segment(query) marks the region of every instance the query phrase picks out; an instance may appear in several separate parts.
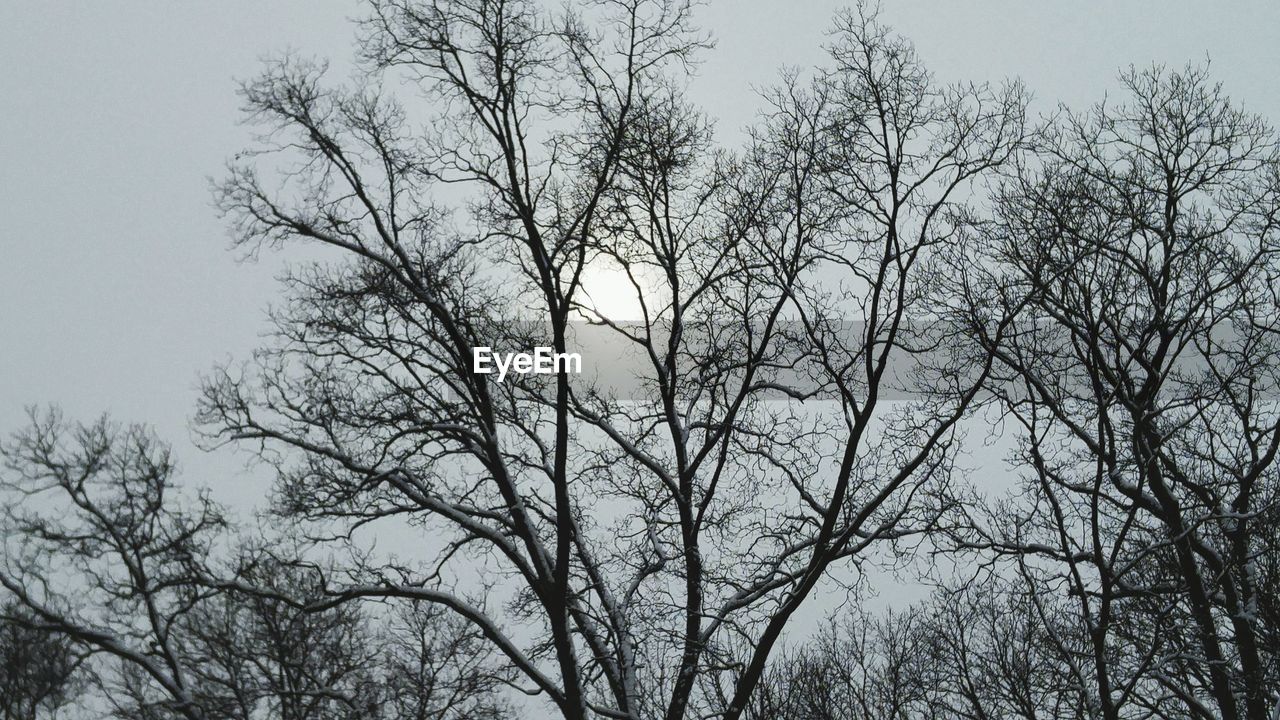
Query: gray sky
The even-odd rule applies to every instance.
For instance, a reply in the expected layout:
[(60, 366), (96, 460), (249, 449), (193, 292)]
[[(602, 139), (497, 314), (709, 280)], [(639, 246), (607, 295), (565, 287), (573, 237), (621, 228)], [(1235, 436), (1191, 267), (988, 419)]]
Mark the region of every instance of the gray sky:
[[(224, 160), (246, 144), (247, 130), (239, 125), (233, 78), (253, 75), (260, 57), (286, 49), (341, 59), (350, 57), (351, 28), (345, 18), (360, 13), (359, 3), (343, 0), (221, 0), (214, 2), (11, 0), (0, 4), (0, 341), (0, 433), (20, 425), (24, 404), (58, 402), (74, 417), (88, 418), (107, 410), (120, 419), (147, 421), (176, 445), (188, 482), (210, 485), (225, 500), (254, 497), (239, 491), (260, 481), (265, 473), (240, 474), (240, 461), (229, 453), (206, 455), (192, 447), (187, 429), (199, 375), (220, 360), (246, 357), (265, 326), (264, 309), (277, 295), (272, 276), (278, 260), (238, 265), (209, 200), (207, 177), (219, 175)], [(1102, 98), (1123, 65), (1213, 59), (1213, 73), (1239, 102), (1268, 117), (1280, 121), (1280, 4), (1260, 1), (1214, 4), (1186, 2), (885, 2), (884, 18), (914, 41), (927, 64), (944, 80), (1023, 78), (1045, 111), (1061, 100), (1078, 106)], [(701, 16), (720, 44), (707, 58), (693, 92), (731, 140), (757, 107), (752, 88), (769, 84), (783, 64), (806, 66), (821, 60), (822, 34), (839, 2), (713, 1)]]

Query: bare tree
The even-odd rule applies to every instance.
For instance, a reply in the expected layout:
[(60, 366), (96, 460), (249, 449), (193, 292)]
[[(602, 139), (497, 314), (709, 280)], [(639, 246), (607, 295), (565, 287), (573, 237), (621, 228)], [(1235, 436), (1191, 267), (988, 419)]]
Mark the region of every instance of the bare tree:
[(1075, 720), (1094, 716), (1092, 708), (1078, 681), (1088, 637), (1078, 617), (1068, 611), (1047, 619), (1020, 583), (1009, 583), (990, 576), (982, 576), (935, 591), (927, 600), (877, 616), (851, 609), (837, 616), (814, 638), (777, 657), (752, 702), (749, 718), (801, 720), (945, 719), (1028, 720)]
[(1092, 707), (1079, 682), (1082, 666), (1087, 667), (1088, 634), (1077, 616), (1058, 602), (1033, 596), (1023, 584), (982, 575), (966, 583), (940, 589), (918, 610), (925, 614), (934, 666), (926, 681), (938, 691), (937, 711), (944, 717), (1049, 719), (1076, 720), (1091, 717)]
[(510, 668), (471, 623), (436, 604), (401, 605), (381, 630), (379, 644), (384, 717), (409, 720), (500, 720), (514, 715), (516, 711), (503, 698), (502, 690), (513, 678)]
[(202, 703), (213, 715), (213, 708), (219, 708), (218, 716), (246, 720), (264, 715), (283, 720), (337, 720), (378, 717), (382, 696), (376, 635), (362, 608), (353, 604), (311, 612), (304, 609), (318, 598), (320, 572), (297, 556), (281, 557), (279, 552), (249, 549), (238, 560), (231, 581), (223, 586), (254, 588), (252, 594), (229, 589), (203, 603), (186, 618), (184, 660), (205, 687)]
[(903, 613), (890, 613), (879, 619), (856, 609), (828, 622), (812, 640), (777, 657), (751, 701), (746, 717), (756, 720), (785, 717), (791, 720), (856, 720), (946, 717), (939, 714), (940, 689), (932, 683), (933, 663), (926, 615), (913, 608)]
[[(362, 27), (369, 80), (351, 89), (326, 84), (317, 65), (288, 58), (243, 87), (247, 112), (264, 130), (263, 143), (233, 168), (217, 195), (244, 249), (305, 242), (337, 250), (345, 260), (298, 271), (289, 278), (290, 302), (277, 316), (277, 340), (245, 371), (221, 370), (207, 385), (200, 417), (215, 438), (252, 445), (280, 469), (280, 509), (332, 540), (405, 519), (439, 542), (420, 565), (363, 555), (326, 588), (334, 600), (380, 598), (439, 604), (467, 621), (519, 672), (523, 690), (547, 699), (565, 718), (740, 717), (785, 629), (834, 566), (888, 543), (918, 538), (949, 511), (946, 449), (986, 370), (968, 372), (967, 357), (944, 354), (927, 401), (886, 405), (895, 358), (940, 338), (913, 335), (906, 320), (929, 307), (931, 255), (952, 235), (953, 219), (981, 178), (1018, 151), (1023, 135), (1020, 88), (938, 87), (907, 44), (863, 12), (842, 16), (832, 40), (832, 65), (810, 84), (794, 78), (778, 91), (750, 149), (739, 156), (714, 150), (709, 123), (684, 99), (684, 72), (706, 39), (691, 28), (689, 4), (675, 0), (618, 0), (549, 14), (529, 3), (497, 0), (377, 1)], [(473, 346), (568, 348), (576, 317), (610, 329), (646, 361), (641, 397), (622, 397), (569, 372), (500, 382), (471, 372)], [(607, 262), (625, 271), (643, 313), (627, 324), (598, 311), (582, 288), (598, 263)], [(419, 88), (435, 112), (424, 132), (382, 87), (394, 78)], [(800, 406), (817, 388), (835, 400), (823, 410)], [(460, 197), (454, 213), (432, 203), (436, 191)], [(483, 608), (468, 599), (478, 587), (500, 598)]]
[[(245, 445), (278, 471), (269, 517), (287, 531), (280, 544), (238, 543), (221, 510), (204, 494), (178, 496), (169, 449), (140, 427), (69, 424), (51, 410), (1, 447), (0, 651), (4, 717), (38, 717), (70, 704), (144, 720), (424, 718), (491, 720), (520, 712), (514, 691), (570, 720), (949, 718), (1077, 720), (1280, 718), (1280, 140), (1264, 121), (1239, 109), (1199, 68), (1124, 73), (1125, 102), (1058, 114), (1029, 132), (1021, 86), (939, 85), (911, 48), (864, 7), (837, 15), (825, 67), (784, 73), (743, 148), (719, 148), (713, 125), (687, 95), (690, 72), (711, 40), (694, 26), (692, 0), (590, 0), (552, 11), (531, 0), (372, 0), (359, 32), (360, 72), (347, 86), (328, 80), (324, 64), (286, 56), (241, 87), (247, 118), (262, 132), (214, 191), (242, 252), (311, 245), (323, 259), (291, 269), (271, 341), (240, 369), (221, 368), (205, 383), (198, 418), (209, 442)], [(877, 618), (858, 608), (856, 579), (868, 563), (907, 563), (919, 548), (980, 560), (979, 573), (949, 582), (924, 603)], [(640, 359), (629, 389), (566, 368), (502, 379), (472, 371), (475, 349), (568, 351), (594, 336)], [(986, 407), (1016, 432), (1016, 490), (990, 499), (963, 485), (954, 465), (960, 423)], [(809, 642), (788, 646), (785, 636), (817, 594), (836, 585), (856, 604)], [(636, 317), (616, 317), (593, 296), (603, 269), (637, 307)], [(417, 541), (387, 549), (383, 529)]]
[(25, 609), (34, 628), (66, 636), (93, 655), (115, 658), (126, 671), (115, 674), (105, 663), (94, 663), (94, 676), (109, 701), (129, 717), (207, 717), (195, 701), (196, 681), (182, 661), (176, 628), (204, 595), (195, 571), (224, 523), (221, 513), (204, 495), (177, 500), (172, 483), (173, 467), (168, 450), (140, 425), (121, 428), (103, 419), (91, 425), (71, 425), (53, 411), (32, 414), (31, 425), (2, 446), (5, 473), (0, 484), (8, 500), (3, 517), (4, 563), (0, 568), (0, 585), (9, 597)]
[[(1087, 632), (1089, 661), (1078, 678), (1089, 695), (1091, 717), (1266, 718), (1279, 706), (1276, 629), (1264, 588), (1273, 586), (1280, 408), (1277, 404), (1277, 243), (1280, 239), (1280, 155), (1273, 129), (1233, 104), (1199, 67), (1176, 72), (1159, 69), (1124, 73), (1125, 104), (1101, 104), (1085, 115), (1066, 113), (1046, 127), (1035, 161), (1024, 165), (1001, 192), (996, 221), (976, 227), (969, 250), (984, 259), (964, 271), (975, 330), (998, 360), (1003, 411), (1019, 432), (1018, 464), (1025, 480), (1021, 494), (995, 508), (984, 545), (1008, 560), (1046, 616), (1056, 615), (1064, 596)], [(998, 317), (1017, 317), (1018, 332), (987, 338), (982, 330)]]
[(72, 701), (80, 688), (80, 679), (76, 674), (81, 659), (66, 638), (38, 629), (39, 621), (34, 621), (20, 605), (11, 602), (0, 610), (0, 717), (4, 720), (35, 720), (58, 717), (58, 711)]
[(334, 603), (324, 591), (325, 572), (287, 532), (270, 542), (239, 540), (231, 556), (214, 546), (234, 537), (221, 511), (202, 495), (179, 497), (168, 449), (140, 426), (121, 427), (103, 419), (89, 426), (66, 423), (56, 411), (32, 414), (32, 425), (4, 445), (5, 563), (0, 574), (4, 611), (0, 618), (0, 707), (8, 718), (50, 717), (62, 707), (99, 715), (110, 708), (118, 717), (313, 720), (426, 717), (468, 720), (503, 717), (502, 689), (508, 677), (470, 627), (431, 608), (407, 607), (387, 618), (355, 603)]

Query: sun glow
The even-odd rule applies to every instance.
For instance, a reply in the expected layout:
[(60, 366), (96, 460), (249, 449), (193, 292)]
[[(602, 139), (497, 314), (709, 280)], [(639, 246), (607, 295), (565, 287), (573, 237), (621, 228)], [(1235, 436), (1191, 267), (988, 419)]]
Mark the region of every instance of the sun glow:
[(652, 290), (652, 284), (639, 269), (633, 268), (630, 273), (614, 260), (605, 258), (598, 258), (589, 262), (583, 270), (580, 280), (581, 285), (576, 300), (582, 307), (582, 315), (589, 319), (604, 319), (617, 322), (644, 320), (646, 304), (651, 317), (659, 310), (652, 305), (656, 294)]

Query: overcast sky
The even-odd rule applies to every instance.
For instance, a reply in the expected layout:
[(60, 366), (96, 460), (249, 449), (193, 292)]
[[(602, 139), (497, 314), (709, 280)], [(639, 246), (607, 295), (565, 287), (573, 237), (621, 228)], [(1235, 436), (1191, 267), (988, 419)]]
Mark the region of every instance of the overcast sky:
[[(0, 430), (6, 434), (21, 423), (24, 404), (57, 402), (73, 417), (89, 418), (107, 410), (120, 419), (148, 422), (176, 445), (188, 482), (210, 485), (223, 500), (253, 496), (238, 491), (264, 476), (238, 474), (239, 462), (228, 454), (204, 455), (192, 446), (188, 430), (199, 375), (221, 360), (246, 357), (265, 326), (264, 309), (278, 294), (272, 277), (278, 261), (238, 265), (210, 201), (207, 178), (219, 175), (225, 159), (245, 145), (247, 130), (239, 125), (234, 80), (254, 74), (259, 58), (287, 49), (342, 60), (351, 56), (351, 26), (346, 18), (360, 13), (359, 3), (335, 0), (220, 0), (216, 2), (9, 0), (0, 4), (0, 332)], [(944, 80), (1023, 78), (1044, 111), (1061, 101), (1080, 106), (1104, 97), (1120, 67), (1212, 59), (1213, 73), (1239, 102), (1274, 120), (1280, 120), (1280, 3), (1136, 2), (885, 2), (883, 17), (915, 42), (926, 64)], [(694, 96), (719, 122), (725, 138), (732, 140), (757, 107), (753, 89), (770, 84), (782, 64), (804, 66), (820, 61), (823, 32), (839, 2), (715, 1), (701, 15), (720, 45), (705, 58)]]

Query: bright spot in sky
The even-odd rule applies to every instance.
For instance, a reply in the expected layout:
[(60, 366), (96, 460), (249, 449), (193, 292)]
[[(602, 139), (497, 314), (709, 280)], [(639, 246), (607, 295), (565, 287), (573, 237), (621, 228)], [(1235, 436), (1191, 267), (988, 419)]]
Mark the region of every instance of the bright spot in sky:
[[(636, 321), (644, 319), (644, 310), (636, 285), (640, 284), (646, 303), (650, 303), (653, 296), (646, 287), (646, 280), (640, 272), (632, 269), (636, 277), (634, 281), (617, 262), (606, 258), (595, 258), (584, 268), (580, 279), (581, 285), (576, 300), (589, 311), (584, 314), (592, 318), (597, 316), (614, 321)], [(651, 316), (659, 309), (651, 305), (648, 309)]]

